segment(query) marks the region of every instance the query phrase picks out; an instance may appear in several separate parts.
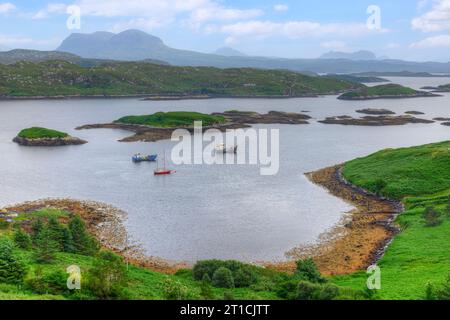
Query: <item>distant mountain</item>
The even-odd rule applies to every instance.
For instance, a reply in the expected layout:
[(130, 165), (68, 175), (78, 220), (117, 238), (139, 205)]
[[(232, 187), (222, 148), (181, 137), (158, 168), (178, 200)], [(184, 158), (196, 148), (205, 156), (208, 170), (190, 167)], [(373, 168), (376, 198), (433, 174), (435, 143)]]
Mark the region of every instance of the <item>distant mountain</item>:
[(338, 64), (335, 59), (291, 59), (244, 56), (226, 56), (214, 54), (209, 54), (192, 51), (175, 49), (165, 45), (161, 39), (138, 30), (129, 30), (118, 34), (103, 32), (98, 32), (91, 34), (73, 34), (66, 39), (57, 50), (68, 52), (87, 58), (132, 61), (148, 59), (166, 61), (172, 65), (185, 66), (210, 66), (222, 68), (232, 68), (247, 67), (271, 69), (286, 69), (299, 72), (306, 71), (317, 73), (353, 73), (374, 71), (379, 72), (391, 72), (402, 71), (440, 73), (450, 73), (450, 63), (440, 63), (430, 62), (422, 63), (397, 60), (374, 60), (372, 53), (356, 55), (356, 57), (372, 58), (368, 60), (357, 60), (341, 59)]
[(213, 52), (213, 54), (225, 56), (230, 57), (238, 57), (247, 56), (247, 55), (237, 50), (230, 47), (222, 47)]
[(332, 51), (324, 54), (319, 58), (321, 59), (342, 59), (359, 61), (370, 60), (375, 60), (377, 59), (376, 55), (372, 52), (363, 50), (355, 52), (353, 52), (349, 53), (345, 52)]
[[(70, 62), (82, 66), (87, 67), (96, 66), (107, 62), (111, 62), (112, 60), (97, 59), (93, 59), (83, 58), (77, 55), (71, 53), (55, 51), (44, 51), (32, 50), (20, 49), (17, 49), (4, 52), (0, 52), (0, 64), (13, 64), (20, 61), (35, 62), (41, 62), (55, 60), (60, 60)], [(148, 59), (144, 60), (147, 62), (157, 64), (162, 64), (167, 65), (166, 62)]]

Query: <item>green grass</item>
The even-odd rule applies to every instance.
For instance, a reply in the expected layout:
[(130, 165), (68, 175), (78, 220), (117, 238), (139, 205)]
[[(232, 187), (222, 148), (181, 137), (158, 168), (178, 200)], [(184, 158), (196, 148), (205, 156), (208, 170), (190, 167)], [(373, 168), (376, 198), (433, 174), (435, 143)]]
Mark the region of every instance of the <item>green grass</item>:
[(357, 90), (345, 93), (340, 96), (340, 98), (369, 98), (375, 96), (396, 96), (409, 95), (413, 95), (419, 93), (416, 90), (396, 84), (388, 84), (384, 85), (380, 85), (371, 87), (364, 87)]
[[(382, 151), (368, 157), (351, 161), (345, 165), (344, 176), (354, 183), (369, 189), (374, 178), (380, 178), (387, 182), (387, 186), (382, 192), (388, 196), (402, 200), (407, 210), (397, 218), (396, 222), (402, 229), (401, 233), (397, 235), (378, 264), (381, 269), (382, 285), (379, 295), (381, 299), (424, 299), (426, 286), (428, 282), (436, 286), (441, 285), (450, 274), (450, 218), (447, 212), (447, 207), (450, 195), (450, 141), (440, 143), (410, 148)], [(333, 282), (339, 285), (361, 288), (365, 285), (367, 277), (365, 273), (360, 272), (347, 276), (334, 277)], [(426, 227), (422, 215), (426, 207), (433, 207), (441, 213), (442, 224), (435, 227)]]
[(29, 128), (21, 130), (18, 136), (22, 138), (32, 139), (51, 138), (63, 138), (68, 137), (68, 134), (66, 133), (50, 129), (38, 127), (31, 127), (33, 128)]
[(196, 112), (159, 112), (154, 114), (149, 115), (133, 116), (129, 116), (123, 117), (115, 121), (116, 123), (133, 124), (146, 125), (158, 127), (166, 127), (189, 126), (193, 126), (194, 121), (203, 121), (203, 126), (207, 126), (226, 122), (225, 118), (221, 116), (216, 116), (204, 114)]
[(377, 191), (375, 188), (376, 183), (380, 178), (386, 183), (386, 187), (382, 189), (382, 193), (396, 199), (402, 199), (407, 196), (419, 196), (429, 194), (433, 194), (450, 188), (450, 141), (422, 146), (409, 148), (383, 150), (367, 157), (362, 158), (347, 162), (344, 167), (343, 172), (344, 176), (352, 183), (371, 191)]
[(64, 61), (49, 61), (39, 63), (21, 62), (11, 65), (0, 65), (0, 95), (25, 97), (30, 96), (43, 96), (80, 95), (84, 96), (99, 95), (111, 96), (120, 95), (152, 94), (159, 95), (169, 94), (180, 95), (242, 96), (299, 96), (307, 94), (323, 94), (335, 92), (341, 92), (359, 87), (360, 85), (337, 79), (313, 77), (294, 72), (281, 70), (268, 70), (245, 68), (222, 69), (209, 67), (184, 67), (161, 65), (142, 62), (113, 62), (94, 67), (83, 67)]

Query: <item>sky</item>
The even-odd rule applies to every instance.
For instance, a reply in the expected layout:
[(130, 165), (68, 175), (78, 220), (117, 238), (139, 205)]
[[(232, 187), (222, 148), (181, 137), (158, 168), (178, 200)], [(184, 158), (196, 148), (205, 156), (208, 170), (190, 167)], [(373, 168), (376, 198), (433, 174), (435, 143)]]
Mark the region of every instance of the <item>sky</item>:
[(229, 46), (250, 55), (296, 58), (315, 58), (328, 51), (340, 51), (349, 52), (361, 50), (372, 50), (377, 56), (416, 61), (450, 61), (450, 0), (273, 0), (248, 0), (244, 1), (230, 0), (58, 0), (51, 1), (34, 0), (0, 0), (0, 48), (22, 48), (44, 50), (55, 50), (64, 39), (73, 32), (88, 33), (99, 31), (119, 32), (128, 29), (139, 29), (162, 38), (167, 45), (181, 49), (211, 52), (220, 47)]

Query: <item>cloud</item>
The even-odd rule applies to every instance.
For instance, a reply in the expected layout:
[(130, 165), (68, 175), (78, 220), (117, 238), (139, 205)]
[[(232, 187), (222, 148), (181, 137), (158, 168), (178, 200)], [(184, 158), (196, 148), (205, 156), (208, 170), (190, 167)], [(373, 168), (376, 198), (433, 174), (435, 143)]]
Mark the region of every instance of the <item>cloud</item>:
[(8, 3), (0, 3), (0, 14), (6, 14), (16, 9), (15, 5), (11, 3), (7, 2)]
[(413, 30), (419, 30), (423, 32), (437, 32), (446, 30), (450, 30), (450, 0), (434, 0), (432, 7), (428, 12), (419, 17), (415, 18), (411, 21), (411, 25)]
[(417, 42), (411, 44), (410, 46), (411, 48), (420, 49), (430, 48), (443, 47), (450, 47), (450, 35), (440, 35), (438, 36), (430, 37)]
[(68, 6), (66, 4), (58, 3), (54, 3), (52, 4), (48, 4), (46, 8), (40, 10), (33, 15), (33, 19), (42, 19), (46, 18), (52, 14), (65, 14)]
[(274, 6), (274, 10), (278, 12), (284, 12), (289, 10), (289, 7), (286, 5), (282, 4), (278, 4)]
[(317, 22), (305, 21), (294, 21), (282, 22), (264, 21), (252, 20), (254, 21), (239, 22), (234, 24), (230, 24), (217, 27), (209, 26), (207, 30), (209, 33), (216, 32), (220, 32), (228, 35), (227, 41), (228, 45), (237, 42), (243, 38), (255, 38), (282, 37), (292, 39), (296, 39), (310, 37), (323, 37), (327, 36), (342, 37), (348, 38), (357, 36), (389, 32), (385, 29), (379, 30), (369, 30), (365, 24), (351, 23), (332, 23), (322, 24)]

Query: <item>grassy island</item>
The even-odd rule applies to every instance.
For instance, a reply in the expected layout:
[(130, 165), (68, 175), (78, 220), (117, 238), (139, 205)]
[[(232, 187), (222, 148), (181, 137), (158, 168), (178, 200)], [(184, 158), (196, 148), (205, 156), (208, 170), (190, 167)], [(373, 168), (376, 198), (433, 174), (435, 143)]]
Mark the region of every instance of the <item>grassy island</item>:
[[(449, 296), (450, 290), (450, 284), (447, 280), (450, 273), (450, 141), (416, 147), (381, 151), (367, 157), (350, 161), (344, 166), (343, 174), (350, 182), (368, 190), (396, 199), (401, 200), (405, 207), (405, 212), (398, 216), (395, 222), (401, 229), (400, 233), (388, 248), (384, 256), (378, 263), (382, 273), (382, 281), (379, 296), (384, 299), (443, 299)], [(367, 281), (367, 274), (361, 272), (355, 274), (333, 278), (336, 284), (360, 288)]]
[(22, 129), (18, 135), (18, 137), (26, 139), (36, 139), (57, 138), (65, 138), (69, 136), (67, 133), (45, 128), (39, 127), (31, 127), (33, 128)]
[(195, 112), (183, 112), (158, 112), (154, 114), (149, 115), (133, 116), (129, 116), (123, 117), (115, 121), (115, 123), (130, 124), (144, 125), (158, 127), (174, 127), (193, 126), (194, 121), (202, 121), (204, 126), (208, 126), (217, 124), (221, 124), (226, 122), (226, 120), (223, 116), (211, 115)]
[(384, 98), (393, 98), (412, 97), (433, 96), (433, 94), (427, 92), (419, 91), (406, 87), (396, 84), (388, 84), (371, 87), (365, 87), (352, 91), (342, 94), (338, 99), (345, 100), (364, 100)]

